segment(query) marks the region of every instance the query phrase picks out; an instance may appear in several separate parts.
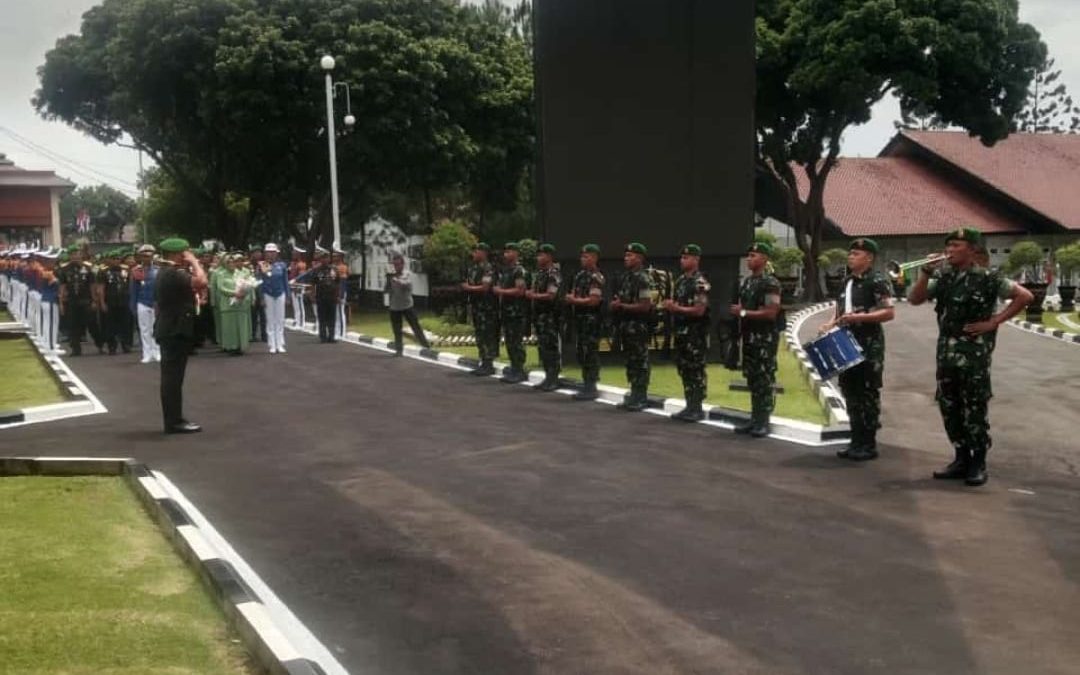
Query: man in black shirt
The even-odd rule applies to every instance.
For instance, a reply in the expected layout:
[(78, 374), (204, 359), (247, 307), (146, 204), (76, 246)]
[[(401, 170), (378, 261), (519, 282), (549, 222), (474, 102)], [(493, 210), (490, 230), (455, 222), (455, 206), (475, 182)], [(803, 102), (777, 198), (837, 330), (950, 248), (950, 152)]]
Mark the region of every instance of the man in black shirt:
[(182, 413), (182, 390), (187, 360), (195, 339), (195, 321), (196, 293), (208, 286), (207, 278), (198, 260), (191, 252), (187, 240), (172, 238), (162, 242), (160, 246), (165, 262), (158, 276), (155, 291), (156, 316), (154, 335), (161, 349), (161, 378), (160, 391), (165, 433), (193, 433), (201, 431), (201, 427), (184, 419)]

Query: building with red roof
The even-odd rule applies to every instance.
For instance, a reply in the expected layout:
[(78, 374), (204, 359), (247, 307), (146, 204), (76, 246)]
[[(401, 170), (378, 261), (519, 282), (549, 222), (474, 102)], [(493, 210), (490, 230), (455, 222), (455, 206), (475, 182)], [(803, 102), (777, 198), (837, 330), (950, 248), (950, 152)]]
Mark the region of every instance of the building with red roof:
[(59, 203), (62, 196), (75, 187), (74, 183), (57, 176), (51, 171), (35, 171), (22, 169), (0, 152), (0, 244), (11, 246), (23, 242), (39, 242), (44, 246), (61, 246), (61, 240)]
[[(975, 226), (986, 234), (993, 265), (1002, 264), (1016, 241), (1035, 240), (1048, 252), (1080, 238), (1080, 136), (1057, 134), (1015, 134), (989, 148), (963, 131), (920, 131), (900, 130), (876, 158), (841, 158), (828, 179), (824, 199), (829, 228), (824, 247), (843, 246), (849, 238), (872, 237), (883, 247), (882, 260), (912, 260), (943, 249), (942, 235), (963, 226)], [(803, 198), (809, 192), (809, 183), (797, 168)]]

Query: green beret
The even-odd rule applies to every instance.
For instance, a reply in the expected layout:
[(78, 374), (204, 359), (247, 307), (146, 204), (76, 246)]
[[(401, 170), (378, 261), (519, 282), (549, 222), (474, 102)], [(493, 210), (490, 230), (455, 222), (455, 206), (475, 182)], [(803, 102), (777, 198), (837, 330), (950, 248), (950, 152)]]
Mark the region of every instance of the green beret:
[(555, 254), (556, 250), (554, 246), (548, 243), (544, 243), (537, 248), (537, 252), (540, 253)]
[(190, 248), (189, 243), (184, 239), (177, 237), (169, 238), (161, 242), (158, 248), (165, 253), (177, 253), (182, 252)]
[(479, 242), (473, 247), (475, 251), (476, 250), (481, 250), (489, 253), (491, 249), (490, 245), (484, 242)]
[(600, 249), (598, 245), (594, 244), (586, 244), (581, 248), (581, 253), (587, 253), (600, 254)]
[(879, 246), (874, 240), (867, 238), (859, 238), (852, 241), (849, 246), (849, 250), (858, 250), (867, 252), (877, 255), (879, 252)]
[(509, 242), (505, 244), (504, 249), (505, 250), (519, 251), (519, 242)]
[(644, 256), (647, 255), (647, 248), (643, 244), (636, 242), (631, 242), (625, 247), (625, 252), (630, 252), (642, 255)]
[(983, 234), (977, 229), (969, 227), (963, 227), (951, 232), (946, 236), (945, 240), (946, 244), (950, 241), (965, 241), (976, 246), (983, 246)]
[(772, 245), (766, 242), (756, 242), (747, 248), (747, 253), (757, 253), (772, 257), (774, 254), (774, 250)]
[(700, 246), (696, 244), (688, 244), (681, 250), (681, 255), (687, 255), (698, 256), (702, 255), (702, 250)]

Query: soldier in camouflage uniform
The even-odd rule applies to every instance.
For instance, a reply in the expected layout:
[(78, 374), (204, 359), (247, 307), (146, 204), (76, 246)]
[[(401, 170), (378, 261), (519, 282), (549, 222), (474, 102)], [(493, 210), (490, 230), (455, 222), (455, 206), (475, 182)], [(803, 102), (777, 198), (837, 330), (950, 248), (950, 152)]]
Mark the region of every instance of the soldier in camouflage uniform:
[(680, 266), (683, 273), (675, 282), (673, 298), (664, 301), (663, 309), (672, 315), (677, 369), (683, 383), (687, 405), (684, 410), (672, 415), (673, 419), (691, 422), (703, 420), (705, 416), (702, 406), (707, 390), (706, 354), (708, 349), (710, 284), (699, 269), (701, 249), (697, 244), (688, 244), (681, 251)]
[[(1022, 311), (1034, 299), (1029, 291), (1007, 279), (975, 264), (977, 248), (983, 244), (982, 232), (973, 228), (960, 228), (946, 236), (946, 266), (939, 268), (940, 262), (923, 267), (909, 295), (911, 305), (921, 305), (928, 299), (935, 300), (939, 335), (937, 343), (937, 387), (936, 396), (949, 440), (954, 446), (954, 461), (933, 476), (938, 479), (963, 479), (968, 486), (981, 486), (987, 481), (986, 456), (991, 446), (988, 416), (988, 401), (992, 396), (990, 365), (993, 343), (992, 336), (997, 327)], [(1000, 312), (995, 314), (998, 299), (1012, 301)]]
[(880, 247), (873, 240), (862, 238), (853, 241), (849, 247), (848, 262), (849, 274), (843, 283), (843, 290), (839, 298), (834, 318), (821, 327), (821, 333), (828, 332), (838, 325), (847, 327), (862, 348), (865, 361), (839, 375), (839, 384), (846, 401), (852, 436), (850, 445), (837, 453), (839, 457), (856, 461), (874, 460), (878, 455), (876, 444), (876, 433), (880, 426), (880, 391), (882, 386), (885, 351), (885, 338), (882, 324), (894, 319), (891, 281), (872, 268)]
[(620, 407), (628, 411), (637, 412), (647, 408), (647, 393), (650, 376), (649, 355), (648, 349), (651, 335), (650, 316), (654, 311), (652, 298), (653, 284), (651, 277), (643, 268), (648, 249), (642, 244), (634, 242), (627, 245), (624, 254), (624, 265), (626, 269), (611, 302), (610, 307), (616, 319), (616, 325), (626, 360), (626, 375), (630, 388), (630, 393)]
[(565, 297), (565, 301), (574, 311), (574, 325), (577, 341), (577, 360), (582, 370), (583, 384), (582, 389), (573, 396), (574, 400), (594, 400), (598, 395), (597, 386), (600, 370), (598, 351), (602, 323), (601, 310), (605, 281), (604, 276), (598, 268), (600, 249), (596, 244), (585, 244), (580, 253), (581, 270), (575, 275), (570, 293)]
[(525, 294), (528, 288), (528, 275), (525, 269), (518, 261), (519, 246), (515, 241), (504, 246), (504, 266), (499, 276), (498, 285), (492, 289), (500, 301), (500, 319), (508, 353), (511, 363), (509, 371), (503, 376), (502, 381), (508, 383), (524, 382), (528, 377), (524, 369), (526, 356), (524, 345), (527, 317), (527, 308)]
[(780, 302), (781, 288), (778, 279), (765, 271), (773, 250), (771, 244), (760, 242), (748, 247), (747, 264), (750, 274), (742, 283), (739, 290), (739, 302), (729, 307), (731, 314), (740, 318), (744, 375), (751, 393), (752, 412), (750, 423), (737, 425), (734, 432), (760, 438), (768, 435), (768, 422), (775, 405), (775, 394), (774, 390), (779, 340), (778, 318), (781, 308)]
[(480, 366), (472, 372), (475, 376), (492, 376), (495, 372), (493, 361), (498, 357), (499, 345), (498, 309), (497, 299), (492, 290), (495, 280), (495, 269), (488, 260), (490, 249), (488, 244), (479, 241), (474, 248), (472, 255), (472, 262), (467, 271), (466, 280), (462, 284), (462, 288), (468, 296), (480, 362)]
[(532, 281), (531, 288), (526, 291), (526, 299), (532, 302), (534, 330), (538, 343), (539, 356), (545, 372), (545, 379), (536, 387), (542, 391), (553, 391), (558, 389), (561, 366), (561, 346), (559, 300), (561, 285), (561, 273), (559, 265), (553, 260), (555, 246), (544, 243), (537, 248), (537, 271)]

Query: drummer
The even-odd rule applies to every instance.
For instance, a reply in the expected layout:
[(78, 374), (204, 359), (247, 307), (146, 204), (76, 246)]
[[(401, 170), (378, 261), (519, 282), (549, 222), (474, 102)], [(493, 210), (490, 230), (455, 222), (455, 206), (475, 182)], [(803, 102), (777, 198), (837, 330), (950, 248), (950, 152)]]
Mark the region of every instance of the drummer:
[(849, 272), (843, 283), (834, 318), (822, 326), (821, 333), (827, 332), (838, 326), (848, 328), (863, 350), (865, 361), (839, 374), (839, 383), (846, 402), (851, 428), (851, 444), (837, 453), (839, 457), (857, 462), (877, 459), (876, 433), (880, 426), (880, 391), (882, 386), (885, 351), (885, 340), (882, 324), (894, 319), (894, 312), (891, 283), (885, 275), (872, 269), (879, 250), (877, 243), (871, 239), (859, 238), (851, 242), (847, 259)]

